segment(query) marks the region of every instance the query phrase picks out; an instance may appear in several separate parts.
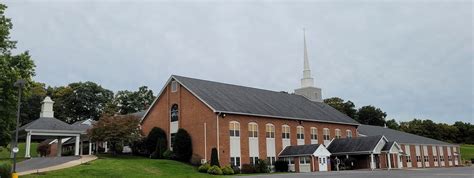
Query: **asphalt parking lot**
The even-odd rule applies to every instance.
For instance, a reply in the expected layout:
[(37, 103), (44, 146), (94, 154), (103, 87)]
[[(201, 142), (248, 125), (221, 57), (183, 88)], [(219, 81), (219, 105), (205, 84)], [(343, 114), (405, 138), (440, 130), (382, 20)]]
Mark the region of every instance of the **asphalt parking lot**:
[(298, 173), (278, 174), (247, 176), (249, 177), (259, 177), (264, 178), (268, 177), (277, 178), (307, 178), (311, 177), (324, 178), (474, 178), (474, 167), (459, 167), (455, 168), (443, 168), (421, 169), (389, 170), (391, 171), (383, 170), (377, 170), (373, 171), (365, 170), (345, 171), (335, 172), (337, 171), (329, 172)]

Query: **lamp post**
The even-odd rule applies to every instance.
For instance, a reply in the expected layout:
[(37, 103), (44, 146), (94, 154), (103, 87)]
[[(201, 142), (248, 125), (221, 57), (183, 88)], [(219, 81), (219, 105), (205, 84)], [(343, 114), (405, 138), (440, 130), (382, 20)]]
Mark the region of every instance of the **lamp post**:
[(12, 177), (18, 177), (18, 175), (16, 173), (16, 156), (19, 150), (18, 147), (18, 141), (19, 123), (20, 114), (21, 96), (22, 90), (26, 83), (26, 81), (22, 79), (18, 79), (14, 84), (15, 87), (18, 87), (19, 91), (18, 96), (17, 111), (16, 126), (15, 137), (14, 148), (12, 149), (13, 153), (13, 164)]

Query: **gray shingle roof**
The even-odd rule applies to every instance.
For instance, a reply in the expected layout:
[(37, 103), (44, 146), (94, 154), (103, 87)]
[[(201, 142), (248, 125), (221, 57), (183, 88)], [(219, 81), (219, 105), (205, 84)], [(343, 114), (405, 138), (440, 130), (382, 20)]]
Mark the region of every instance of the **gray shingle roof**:
[(380, 135), (378, 136), (360, 137), (336, 139), (331, 142), (327, 149), (333, 154), (341, 153), (345, 153), (366, 152), (372, 152), (375, 148), (378, 143), (383, 136), (381, 135)]
[(81, 129), (72, 125), (70, 125), (66, 123), (55, 118), (42, 117), (40, 118), (35, 120), (19, 128), (20, 131), (25, 130), (29, 130), (33, 129), (40, 130), (64, 130), (77, 131), (81, 131)]
[(311, 155), (316, 151), (319, 146), (319, 144), (311, 144), (309, 145), (300, 145), (288, 146), (280, 153), (279, 157), (284, 157), (300, 155)]
[(302, 96), (298, 95), (272, 91), (248, 87), (209, 81), (173, 75), (172, 77), (205, 102), (217, 112), (250, 115), (275, 117), (279, 118), (294, 119), (308, 120), (326, 122), (331, 122), (358, 125), (356, 121), (344, 114), (324, 103), (311, 101)]
[(379, 135), (383, 135), (390, 141), (395, 141), (400, 144), (425, 144), (444, 145), (450, 145), (452, 144), (433, 139), (417, 135), (404, 132), (391, 129), (378, 126), (364, 125), (360, 125), (358, 128), (358, 132), (361, 134), (368, 136)]

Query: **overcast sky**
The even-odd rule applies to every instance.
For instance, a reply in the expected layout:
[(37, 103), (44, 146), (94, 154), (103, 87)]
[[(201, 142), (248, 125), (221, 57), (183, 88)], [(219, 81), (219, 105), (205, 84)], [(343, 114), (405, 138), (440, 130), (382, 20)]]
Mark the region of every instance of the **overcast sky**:
[(394, 1), (386, 2), (364, 1), (341, 1), (295, 2), (291, 1), (258, 3), (246, 1), (234, 1), (230, 3), (204, 2), (128, 2), (104, 1), (100, 2), (84, 1), (29, 1), (9, 0), (6, 15), (12, 19), (14, 25), (11, 38), (18, 41), (18, 51), (29, 50), (37, 66), (35, 80), (54, 86), (80, 81), (94, 81), (113, 91), (124, 90), (134, 90), (145, 84), (158, 93), (171, 74), (180, 75), (272, 90), (293, 92), (300, 84), (303, 66), (303, 26), (306, 30), (311, 69), (316, 85), (322, 88), (324, 98), (336, 96), (353, 101), (357, 106), (374, 105), (387, 112), (389, 119), (393, 118), (402, 121), (418, 118), (450, 123), (459, 120), (473, 123), (474, 114), (473, 71), (473, 5), (471, 1), (443, 2), (430, 2)]

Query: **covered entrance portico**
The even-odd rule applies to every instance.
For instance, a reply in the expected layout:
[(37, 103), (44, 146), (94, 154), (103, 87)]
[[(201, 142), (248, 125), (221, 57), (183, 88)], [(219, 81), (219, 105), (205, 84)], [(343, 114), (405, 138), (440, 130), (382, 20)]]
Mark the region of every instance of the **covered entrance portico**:
[(289, 166), (291, 170), (298, 172), (305, 172), (326, 171), (330, 170), (330, 163), (329, 159), (332, 154), (326, 149), (324, 145), (318, 144), (312, 144), (310, 145), (306, 145), (288, 146), (279, 154), (279, 158), (288, 161)]

